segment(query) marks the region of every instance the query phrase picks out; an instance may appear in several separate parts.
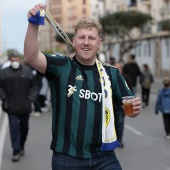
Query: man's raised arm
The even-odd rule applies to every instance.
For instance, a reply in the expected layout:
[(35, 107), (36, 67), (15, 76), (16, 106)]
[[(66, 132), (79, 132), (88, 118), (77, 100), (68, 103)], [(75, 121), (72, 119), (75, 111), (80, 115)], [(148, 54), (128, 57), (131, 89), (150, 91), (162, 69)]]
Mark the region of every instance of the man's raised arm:
[[(34, 24), (30, 23), (28, 23), (28, 26), (25, 38), (24, 47), (24, 54), (26, 62), (28, 63), (35, 69), (42, 73), (45, 73), (46, 68), (47, 64), (46, 59), (43, 53), (39, 52), (38, 37), (38, 35), (39, 25)], [(46, 9), (46, 8), (47, 7), (42, 4), (37, 4), (39, 5), (35, 5), (32, 9), (28, 11), (28, 19), (32, 16), (36, 16), (36, 14), (41, 8), (41, 10)]]

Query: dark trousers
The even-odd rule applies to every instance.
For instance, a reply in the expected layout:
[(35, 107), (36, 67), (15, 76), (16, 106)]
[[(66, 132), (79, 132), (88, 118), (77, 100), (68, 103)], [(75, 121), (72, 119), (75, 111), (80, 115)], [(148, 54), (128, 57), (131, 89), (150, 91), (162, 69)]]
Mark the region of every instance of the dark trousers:
[(54, 151), (52, 158), (52, 170), (122, 170), (121, 166), (115, 154), (115, 152), (108, 153), (104, 154), (104, 155), (89, 159), (80, 159), (72, 157), (68, 155), (55, 152)]
[(8, 113), (9, 122), (10, 132), (11, 144), (13, 149), (13, 153), (14, 155), (18, 153), (23, 149), (24, 149), (24, 147), (28, 133), (29, 127), (29, 114), (20, 115), (14, 114), (12, 114)]
[(149, 104), (149, 97), (150, 93), (150, 89), (151, 88), (147, 89), (143, 87), (142, 87), (141, 91), (142, 89), (142, 99), (143, 103), (145, 103), (147, 107)]
[(122, 142), (124, 128), (124, 118), (125, 116), (123, 108), (120, 106), (119, 105), (115, 111), (115, 127), (116, 131), (117, 139), (121, 144)]
[(166, 135), (170, 135), (170, 114), (162, 114), (163, 116), (164, 130), (165, 128)]
[(36, 98), (34, 102), (34, 111), (36, 112), (40, 112), (41, 114), (41, 104), (39, 98), (39, 93), (41, 89), (42, 86), (38, 86), (40, 87), (37, 87), (37, 91)]
[(46, 96), (42, 95), (39, 95), (39, 99), (41, 106), (41, 107), (45, 107), (46, 106), (45, 102), (46, 100)]

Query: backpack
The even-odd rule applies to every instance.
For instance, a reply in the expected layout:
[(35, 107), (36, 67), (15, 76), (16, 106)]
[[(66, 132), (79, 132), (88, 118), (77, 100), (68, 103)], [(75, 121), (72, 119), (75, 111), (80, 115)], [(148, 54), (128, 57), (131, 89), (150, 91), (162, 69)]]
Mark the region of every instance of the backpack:
[(145, 75), (144, 78), (142, 85), (144, 88), (149, 89), (151, 85), (150, 75), (149, 77), (149, 75)]

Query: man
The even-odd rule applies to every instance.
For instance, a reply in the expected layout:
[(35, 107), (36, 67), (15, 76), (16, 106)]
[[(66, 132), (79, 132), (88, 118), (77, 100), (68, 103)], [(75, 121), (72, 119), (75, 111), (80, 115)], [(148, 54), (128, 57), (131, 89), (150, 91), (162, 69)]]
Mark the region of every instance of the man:
[[(85, 169), (110, 169), (121, 170), (121, 167), (115, 155), (114, 148), (120, 146), (116, 139), (114, 127), (114, 117), (112, 105), (112, 101), (115, 100), (122, 105), (122, 95), (132, 95), (131, 91), (127, 87), (123, 77), (121, 76), (116, 68), (104, 65), (96, 59), (96, 55), (102, 44), (102, 26), (96, 21), (89, 19), (82, 19), (75, 27), (75, 34), (73, 40), (73, 44), (76, 54), (72, 59), (55, 55), (44, 54), (38, 51), (38, 30), (39, 26), (35, 24), (29, 23), (25, 39), (24, 50), (26, 60), (31, 65), (39, 72), (45, 75), (49, 82), (51, 93), (53, 111), (52, 128), (52, 136), (51, 149), (53, 150), (52, 165), (52, 170)], [(43, 4), (38, 4), (28, 12), (28, 18), (35, 16), (38, 11), (46, 8)], [(134, 115), (132, 117), (136, 116), (140, 113), (141, 107), (141, 103), (139, 98), (135, 98), (133, 102)], [(112, 127), (109, 130), (108, 127)]]
[(125, 64), (123, 68), (123, 73), (127, 75), (131, 78), (132, 87), (132, 91), (134, 94), (135, 95), (136, 93), (137, 79), (141, 74), (141, 72), (139, 67), (135, 59), (136, 57), (136, 56), (132, 54), (129, 56), (129, 60), (128, 63)]
[[(115, 103), (114, 105), (115, 117), (115, 127), (116, 131), (117, 139), (121, 145), (120, 148), (123, 148), (124, 146), (123, 139), (124, 125), (124, 121), (125, 115), (124, 110), (122, 106), (123, 105), (119, 105)], [(132, 89), (131, 85), (131, 81), (130, 77), (122, 73), (122, 63), (120, 62), (115, 62), (114, 65), (119, 71), (123, 76), (125, 79), (127, 83), (129, 88), (130, 88), (131, 91)]]
[(10, 66), (5, 68), (0, 71), (0, 99), (3, 101), (2, 106), (3, 111), (7, 112), (8, 113), (10, 132), (11, 141), (13, 150), (13, 154), (12, 161), (17, 163), (20, 159), (20, 155), (24, 155), (24, 148), (26, 140), (28, 134), (29, 124), (29, 115), (31, 112), (31, 102), (34, 101), (36, 93), (35, 85), (32, 72), (29, 67), (20, 64), (20, 61), (19, 54), (16, 50), (12, 50), (9, 54), (9, 59), (11, 63), (11, 65)]
[(141, 90), (142, 102), (143, 102), (142, 106), (144, 107), (149, 105), (150, 92), (152, 83), (154, 82), (154, 78), (152, 74), (148, 65), (149, 64), (143, 64), (143, 72), (142, 70), (141, 75), (139, 81), (141, 85)]

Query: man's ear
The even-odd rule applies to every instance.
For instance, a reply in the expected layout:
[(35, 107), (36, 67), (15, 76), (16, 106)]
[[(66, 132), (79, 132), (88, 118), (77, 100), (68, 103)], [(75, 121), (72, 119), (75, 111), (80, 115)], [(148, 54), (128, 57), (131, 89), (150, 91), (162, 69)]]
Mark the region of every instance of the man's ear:
[(99, 44), (98, 49), (100, 49), (103, 43), (101, 38)]

